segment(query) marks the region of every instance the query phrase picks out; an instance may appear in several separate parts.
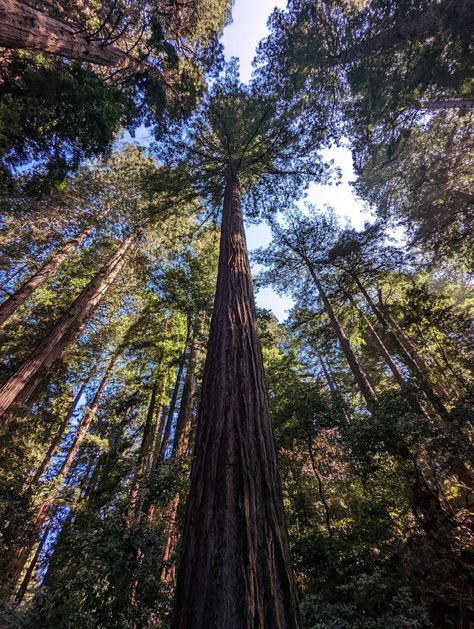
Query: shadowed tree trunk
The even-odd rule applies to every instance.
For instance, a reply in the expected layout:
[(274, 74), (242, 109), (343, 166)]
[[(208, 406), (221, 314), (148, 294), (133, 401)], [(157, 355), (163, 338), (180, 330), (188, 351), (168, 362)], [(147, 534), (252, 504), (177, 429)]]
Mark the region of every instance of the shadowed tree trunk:
[(183, 352), (180, 358), (176, 376), (175, 384), (169, 406), (164, 432), (160, 446), (159, 456), (164, 459), (171, 434), (171, 432), (174, 416), (183, 374), (188, 347), (190, 334), (190, 324), (188, 320), (185, 344)]
[(127, 525), (129, 529), (139, 524), (143, 501), (143, 484), (147, 476), (154, 439), (156, 435), (156, 424), (160, 421), (155, 410), (160, 379), (159, 366), (153, 383), (140, 447), (136, 470), (132, 483), (130, 494), (127, 516)]
[(52, 441), (46, 453), (31, 480), (32, 487), (38, 483), (49, 464), (57, 449), (67, 427), (76, 409), (87, 384), (85, 381), (80, 387), (71, 404), (64, 418), (56, 435)]
[(15, 410), (14, 406), (20, 407), (27, 402), (41, 383), (52, 371), (58, 361), (70, 345), (80, 333), (87, 320), (104, 297), (124, 265), (126, 254), (135, 237), (131, 236), (122, 242), (119, 248), (102, 268), (82, 291), (65, 313), (56, 323), (44, 339), (36, 348), (29, 357), (0, 389), (0, 426), (5, 426), (10, 419), (14, 416)]
[(285, 520), (257, 325), (250, 269), (244, 231), (238, 179), (232, 172), (228, 177), (224, 198), (217, 286), (204, 374), (191, 477), (191, 486), (185, 521), (171, 628), (176, 629), (264, 629), (296, 629), (300, 627), (297, 599), (290, 563)]
[(370, 409), (377, 400), (376, 394), (366, 374), (362, 368), (350, 345), (349, 341), (327, 296), (323, 286), (316, 273), (313, 265), (308, 257), (292, 247), (295, 252), (300, 256), (305, 263), (318, 291), (320, 297), (338, 340), (361, 393)]
[(25, 303), (38, 287), (42, 285), (59, 267), (86, 238), (92, 232), (92, 227), (90, 227), (58, 249), (40, 269), (22, 284), (20, 288), (0, 305), (0, 326)]
[(332, 395), (339, 401), (342, 407), (345, 419), (346, 419), (347, 423), (351, 424), (351, 417), (348, 408), (347, 404), (335, 380), (334, 375), (331, 370), (330, 366), (326, 362), (324, 358), (320, 352), (315, 348), (314, 349), (317, 357)]
[[(197, 367), (198, 367), (200, 354), (199, 337), (203, 330), (196, 330), (192, 340), (190, 353), (176, 426), (173, 443), (172, 459), (185, 459), (188, 454), (191, 433), (196, 386)], [(176, 566), (175, 557), (179, 541), (180, 533), (178, 529), (178, 515), (181, 502), (180, 494), (178, 492), (172, 499), (168, 509), (166, 530), (164, 535), (165, 539), (162, 558), (163, 565), (160, 578), (162, 582), (174, 583), (176, 578)]]
[[(48, 519), (53, 519), (56, 508), (55, 505), (59, 490), (58, 486), (53, 488), (48, 497), (44, 500), (39, 509), (32, 528), (32, 531), (26, 536), (27, 540), (17, 551), (10, 572), (7, 578), (10, 584), (10, 592), (13, 593), (23, 570), (26, 562), (31, 553), (32, 547), (36, 541), (39, 534)], [(80, 422), (66, 456), (55, 478), (65, 478), (70, 470), (75, 458), (98, 408), (118, 358), (116, 354), (111, 360), (106, 370), (92, 401), (91, 406), (87, 408)]]
[(429, 369), (427, 365), (424, 361), (418, 354), (412, 342), (405, 334), (397, 322), (388, 312), (386, 308), (379, 308), (373, 300), (356, 274), (351, 273), (351, 276), (355, 281), (366, 301), (384, 329), (390, 332), (391, 337), (394, 341), (397, 348), (397, 352), (410, 371), (415, 377), (419, 377), (421, 381), (420, 385), (435, 408), (441, 415), (445, 416), (447, 411), (440, 396), (449, 397), (444, 387), (438, 383), (433, 385), (428, 381)]
[(0, 46), (7, 48), (22, 49), (31, 49), (75, 59), (81, 59), (96, 64), (108, 66), (129, 67), (136, 71), (140, 68), (139, 63), (117, 48), (100, 42), (90, 40), (79, 26), (65, 23), (29, 5), (17, 0), (0, 0)]

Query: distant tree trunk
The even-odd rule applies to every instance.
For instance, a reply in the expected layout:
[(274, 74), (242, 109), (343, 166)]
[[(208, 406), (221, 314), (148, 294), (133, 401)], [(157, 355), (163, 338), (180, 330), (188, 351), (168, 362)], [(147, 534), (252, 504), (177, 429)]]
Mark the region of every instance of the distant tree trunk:
[(300, 629), (297, 598), (290, 563), (285, 520), (256, 318), (251, 277), (241, 209), (239, 183), (236, 175), (230, 174), (225, 188), (217, 285), (198, 417), (190, 493), (185, 522), (171, 629), (207, 629), (211, 627), (249, 629), (264, 627), (275, 629)]
[(16, 595), (16, 600), (18, 604), (21, 603), (27, 591), (30, 582), (44, 546), (46, 542), (50, 532), (51, 528), (51, 524), (48, 524), (45, 528), (43, 532), (42, 536), (38, 544), (34, 554), (29, 564)]
[(392, 356), (386, 347), (383, 341), (364, 312), (353, 298), (349, 296), (350, 302), (357, 311), (361, 319), (367, 327), (369, 333), (387, 365), (392, 373), (396, 381), (401, 385), (405, 384), (405, 379), (401, 371), (395, 362)]
[[(389, 324), (397, 335), (406, 350), (412, 358), (418, 370), (427, 377), (430, 371), (429, 367), (425, 361), (420, 355), (411, 339), (404, 332), (399, 324), (386, 307), (382, 306), (383, 312)], [(441, 383), (434, 383), (433, 386), (436, 394), (449, 400), (449, 394)], [(380, 298), (382, 297), (381, 292), (379, 292)]]
[(155, 411), (158, 389), (160, 381), (159, 367), (158, 368), (152, 387), (145, 423), (143, 430), (142, 437), (135, 474), (132, 481), (127, 516), (127, 525), (129, 529), (139, 524), (143, 498), (143, 484), (149, 469), (150, 453), (153, 446), (153, 442), (156, 430), (156, 423), (158, 419)]
[(339, 341), (342, 350), (346, 358), (360, 391), (366, 402), (368, 407), (372, 408), (377, 399), (376, 394), (366, 374), (362, 368), (351, 347), (348, 339), (327, 296), (323, 286), (316, 273), (313, 265), (310, 259), (299, 252), (295, 252), (302, 257), (315, 284), (326, 312), (330, 320), (335, 333)]
[(186, 337), (184, 349), (179, 361), (176, 376), (175, 384), (169, 406), (165, 428), (160, 447), (160, 457), (164, 459), (169, 441), (177, 402), (183, 374), (188, 347), (190, 334), (190, 325), (188, 320)]
[[(201, 331), (196, 329), (192, 339), (191, 348), (176, 426), (173, 443), (172, 459), (186, 459), (188, 452), (193, 416), (194, 401), (196, 388), (197, 370), (200, 354), (199, 338)], [(176, 493), (168, 508), (166, 529), (164, 535), (164, 544), (162, 560), (161, 582), (174, 583), (176, 576), (176, 565), (175, 558), (180, 536), (178, 528), (178, 515), (181, 502), (180, 494)]]
[(38, 483), (48, 466), (57, 449), (67, 427), (76, 409), (88, 382), (84, 382), (80, 387), (71, 404), (63, 420), (57, 433), (53, 439), (46, 453), (31, 480), (31, 485), (34, 486)]
[(176, 458), (181, 458), (186, 457), (188, 450), (196, 388), (197, 376), (197, 370), (199, 362), (201, 350), (199, 343), (199, 337), (202, 332), (202, 325), (200, 325), (193, 336), (191, 348), (181, 399), (180, 407), (174, 436), (172, 456)]
[(321, 366), (328, 385), (331, 392), (334, 397), (339, 400), (342, 406), (345, 419), (346, 419), (347, 423), (351, 423), (351, 419), (350, 414), (348, 410), (347, 405), (339, 388), (336, 382), (329, 366), (326, 362), (322, 355), (319, 351), (315, 349), (315, 352)]
[(104, 297), (124, 265), (126, 254), (134, 239), (131, 235), (122, 242), (119, 248), (102, 268), (82, 291), (65, 313), (56, 323), (44, 339), (36, 348), (29, 357), (0, 389), (0, 426), (4, 427), (13, 416), (14, 406), (20, 406), (26, 403), (39, 385), (52, 371), (58, 361), (83, 328), (87, 320)]
[(436, 410), (443, 416), (447, 415), (447, 411), (439, 395), (447, 395), (446, 391), (442, 385), (437, 384), (433, 386), (429, 380), (429, 369), (425, 362), (419, 357), (415, 347), (411, 341), (405, 334), (397, 322), (388, 312), (386, 308), (379, 308), (373, 300), (356, 274), (351, 274), (366, 301), (384, 329), (390, 332), (401, 358), (412, 374), (416, 377), (420, 378), (420, 385), (423, 389)]
[(64, 245), (52, 255), (48, 261), (35, 273), (29, 279), (24, 282), (20, 288), (0, 305), (0, 326), (25, 303), (38, 287), (42, 285), (59, 267), (86, 238), (92, 232), (92, 227), (87, 229)]
[(17, 0), (0, 0), (0, 46), (7, 48), (20, 49), (31, 49), (75, 59), (80, 59), (96, 64), (108, 66), (129, 67), (135, 71), (139, 69), (139, 63), (117, 48), (102, 42), (91, 41), (79, 26), (65, 23), (29, 5)]
[(109, 381), (119, 358), (119, 354), (114, 354), (111, 359), (95, 393), (90, 406), (86, 409), (77, 429), (67, 454), (58, 472), (57, 476), (65, 477), (68, 473), (76, 456), (78, 451), (82, 444), (92, 422), (95, 417)]
[[(13, 567), (10, 573), (9, 578), (11, 590), (13, 592), (24, 568), (26, 562), (31, 553), (31, 550), (40, 532), (43, 528), (47, 519), (53, 517), (55, 508), (55, 502), (59, 491), (55, 487), (48, 497), (44, 500), (39, 509), (34, 522), (31, 533), (26, 536), (27, 540), (17, 552)], [(70, 469), (92, 421), (97, 411), (104, 392), (116, 363), (118, 357), (116, 354), (110, 362), (95, 394), (90, 407), (85, 411), (66, 456), (58, 472), (57, 477), (66, 477)]]

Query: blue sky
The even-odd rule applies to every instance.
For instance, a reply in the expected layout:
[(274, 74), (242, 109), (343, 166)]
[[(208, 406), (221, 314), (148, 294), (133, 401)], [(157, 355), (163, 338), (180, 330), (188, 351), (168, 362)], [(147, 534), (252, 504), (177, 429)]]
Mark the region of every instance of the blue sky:
[[(233, 11), (233, 22), (226, 28), (222, 40), (227, 61), (232, 57), (238, 57), (240, 61), (240, 75), (243, 82), (251, 80), (252, 64), (258, 42), (268, 34), (266, 25), (268, 18), (275, 7), (285, 8), (287, 0), (235, 0)], [(337, 186), (310, 185), (307, 200), (318, 207), (332, 206), (338, 215), (349, 218), (354, 227), (361, 228), (366, 220), (370, 220), (370, 214), (363, 211), (363, 203), (355, 197), (349, 182), (354, 179), (350, 150), (342, 147), (335, 147), (323, 153), (326, 160), (332, 159), (342, 172), (342, 182)], [(259, 291), (256, 297), (257, 305), (272, 310), (279, 320), (284, 320), (293, 302), (289, 297), (280, 297), (272, 290), (267, 288)], [(250, 250), (267, 245), (270, 241), (270, 230), (266, 224), (247, 226), (247, 242)]]

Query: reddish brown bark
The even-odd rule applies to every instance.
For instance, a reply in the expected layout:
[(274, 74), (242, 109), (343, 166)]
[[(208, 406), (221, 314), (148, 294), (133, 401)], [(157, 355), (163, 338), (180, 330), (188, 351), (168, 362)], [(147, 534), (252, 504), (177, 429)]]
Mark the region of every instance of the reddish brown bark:
[(29, 357), (0, 389), (0, 425), (5, 426), (8, 420), (14, 416), (15, 408), (27, 402), (40, 384), (51, 372), (68, 347), (80, 333), (87, 320), (104, 297), (124, 265), (126, 254), (134, 239), (131, 235), (122, 242), (119, 248), (102, 268), (82, 291), (62, 317), (58, 320), (45, 338), (36, 348)]
[(249, 629), (291, 629), (300, 627), (297, 599), (290, 564), (285, 520), (257, 325), (250, 268), (245, 240), (238, 179), (230, 174), (224, 196), (218, 277), (197, 426), (189, 501), (187, 507), (172, 624), (172, 629), (207, 629), (211, 627)]
[(34, 274), (26, 281), (22, 285), (18, 290), (0, 305), (0, 325), (6, 322), (10, 316), (14, 314), (29, 298), (39, 286), (41, 286), (59, 267), (72, 253), (76, 248), (80, 246), (93, 229), (89, 228), (73, 239), (68, 242), (51, 256), (51, 258), (43, 265), (41, 269)]
[(75, 25), (67, 24), (29, 5), (17, 0), (0, 0), (0, 46), (7, 48), (20, 49), (31, 49), (75, 59), (81, 59), (96, 64), (108, 66), (127, 67), (135, 71), (139, 70), (140, 64), (116, 47), (88, 39), (81, 28)]

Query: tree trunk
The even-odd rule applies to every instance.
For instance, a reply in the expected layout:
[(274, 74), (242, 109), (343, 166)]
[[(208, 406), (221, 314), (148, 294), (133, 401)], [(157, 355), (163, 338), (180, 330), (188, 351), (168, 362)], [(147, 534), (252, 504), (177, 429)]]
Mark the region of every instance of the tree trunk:
[(168, 445), (170, 436), (177, 402), (184, 369), (186, 355), (188, 347), (190, 331), (189, 322), (188, 325), (184, 350), (182, 355), (181, 355), (177, 371), (175, 383), (173, 390), (172, 397), (170, 401), (166, 423), (164, 432), (160, 446), (159, 456), (164, 459)]
[(81, 331), (87, 320), (104, 297), (124, 265), (126, 253), (135, 238), (131, 236), (122, 242), (118, 249), (90, 282), (81, 292), (66, 312), (56, 323), (45, 338), (36, 348), (29, 357), (0, 389), (0, 425), (4, 426), (14, 415), (14, 406), (20, 406), (26, 403), (39, 385), (49, 374), (67, 349)]
[(49, 278), (77, 247), (79, 247), (91, 232), (93, 228), (88, 228), (76, 237), (68, 242), (51, 256), (51, 258), (43, 265), (41, 269), (34, 274), (12, 295), (0, 305), (0, 326), (24, 304), (39, 286), (40, 286)]
[(79, 59), (106, 66), (128, 67), (136, 72), (140, 67), (139, 63), (117, 48), (102, 42), (91, 41), (77, 25), (67, 24), (35, 8), (17, 0), (0, 0), (0, 46), (7, 48), (36, 50), (73, 59)]
[(156, 430), (156, 424), (159, 418), (156, 415), (155, 411), (159, 382), (159, 367), (157, 374), (154, 380), (153, 384), (144, 427), (142, 437), (136, 470), (132, 483), (130, 494), (127, 516), (127, 527), (132, 528), (139, 524), (143, 500), (143, 483), (149, 470), (150, 453), (153, 446), (153, 442)]
[(290, 563), (286, 526), (257, 325), (250, 269), (244, 231), (238, 179), (233, 173), (228, 179), (224, 195), (218, 277), (198, 418), (190, 492), (185, 522), (171, 629), (208, 629), (212, 627), (240, 629), (296, 629), (300, 627), (297, 598)]
[(70, 406), (64, 418), (56, 435), (52, 441), (48, 450), (42, 460), (31, 480), (31, 485), (34, 486), (38, 483), (49, 464), (57, 449), (67, 427), (68, 426), (87, 384), (85, 381), (79, 389)]
[(412, 342), (405, 334), (397, 322), (388, 312), (386, 308), (379, 308), (374, 302), (356, 274), (351, 274), (365, 299), (384, 329), (390, 331), (401, 358), (410, 371), (415, 377), (419, 377), (421, 381), (421, 386), (429, 399), (433, 405), (442, 415), (446, 415), (447, 411), (439, 395), (447, 394), (446, 390), (439, 384), (432, 386), (428, 379), (429, 372), (428, 367), (418, 354)]
[[(18, 550), (14, 561), (9, 580), (10, 584), (10, 591), (13, 592), (24, 568), (26, 562), (31, 552), (31, 548), (38, 535), (48, 519), (53, 517), (55, 509), (55, 503), (58, 493), (58, 488), (53, 488), (49, 496), (44, 500), (39, 509), (34, 522), (31, 534), (26, 536), (27, 540)], [(78, 427), (72, 443), (56, 477), (66, 477), (69, 471), (91, 423), (94, 418), (118, 357), (114, 356), (110, 362), (108, 367), (93, 398), (91, 405), (86, 411)], [(35, 540), (29, 544), (28, 540)]]
[[(183, 459), (187, 457), (192, 426), (197, 370), (200, 354), (199, 337), (202, 330), (195, 330), (191, 348), (176, 426), (173, 443), (172, 458)], [(178, 514), (181, 503), (181, 498), (178, 492), (172, 500), (168, 508), (166, 529), (164, 535), (165, 540), (162, 557), (162, 567), (160, 581), (173, 584), (176, 578), (176, 554), (180, 536), (178, 528)]]
[(358, 312), (361, 319), (365, 324), (369, 331), (369, 333), (397, 382), (402, 385), (406, 382), (402, 372), (398, 367), (389, 351), (375, 329), (372, 324), (363, 311), (353, 298), (349, 296), (350, 302)]
[(351, 422), (351, 417), (348, 409), (347, 404), (336, 382), (333, 374), (329, 365), (327, 364), (322, 355), (316, 348), (314, 350), (321, 366), (328, 385), (332, 395), (339, 401), (341, 405), (343, 410), (344, 416), (348, 424), (352, 423)]
[(346, 358), (360, 391), (366, 402), (370, 410), (377, 400), (376, 394), (367, 376), (358, 361), (351, 347), (348, 339), (343, 329), (331, 304), (309, 258), (297, 252), (303, 259), (316, 286), (326, 312), (330, 320), (335, 333), (340, 343), (341, 348)]
[(48, 524), (45, 528), (32, 558), (24, 576), (21, 582), (20, 586), (16, 595), (16, 600), (19, 605), (21, 603), (27, 591), (28, 586), (31, 580), (32, 576), (37, 564), (44, 546), (47, 540), (49, 533), (51, 529), (51, 524)]
[(110, 361), (108, 366), (97, 389), (90, 406), (86, 409), (77, 429), (70, 447), (66, 456), (58, 472), (57, 476), (65, 477), (68, 473), (83, 441), (96, 414), (105, 391), (116, 364), (119, 358), (119, 354), (114, 354)]
[(172, 456), (176, 458), (183, 458), (187, 456), (190, 435), (192, 423), (192, 417), (196, 387), (197, 373), (201, 349), (199, 343), (199, 337), (201, 332), (202, 324), (194, 335), (183, 388), (179, 412), (174, 436)]

